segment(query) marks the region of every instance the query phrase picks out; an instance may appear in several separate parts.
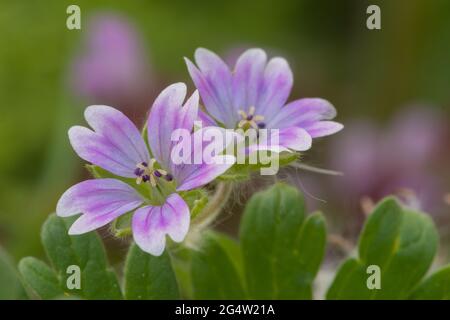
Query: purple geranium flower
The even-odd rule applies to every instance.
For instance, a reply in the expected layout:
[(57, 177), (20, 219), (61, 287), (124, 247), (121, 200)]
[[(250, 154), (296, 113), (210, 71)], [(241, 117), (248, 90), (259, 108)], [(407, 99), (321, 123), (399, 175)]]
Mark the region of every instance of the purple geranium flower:
[(293, 78), (289, 65), (285, 59), (278, 57), (273, 58), (267, 62), (266, 53), (260, 49), (248, 49), (238, 59), (232, 72), (219, 56), (208, 50), (199, 47), (194, 54), (197, 67), (189, 60), (185, 58), (190, 75), (199, 91), (206, 109), (207, 113), (200, 111), (199, 117), (205, 125), (221, 125), (227, 128), (256, 128), (279, 129), (279, 145), (285, 148), (300, 151), (309, 150), (313, 138), (329, 135), (337, 132), (343, 128), (342, 124), (330, 120), (336, 116), (336, 110), (328, 101), (318, 98), (309, 98), (296, 100), (285, 105), (292, 88)]
[(148, 141), (151, 153), (136, 126), (122, 112), (107, 106), (89, 106), (85, 112), (86, 121), (94, 130), (76, 125), (69, 130), (69, 138), (74, 149), (81, 158), (105, 169), (119, 178), (113, 178), (88, 180), (74, 185), (63, 194), (57, 205), (57, 215), (65, 217), (83, 213), (69, 229), (69, 234), (82, 234), (98, 228), (107, 224), (125, 213), (135, 210), (131, 225), (134, 239), (141, 249), (154, 255), (163, 254), (166, 233), (176, 242), (181, 242), (187, 234), (190, 222), (190, 212), (187, 204), (177, 192), (197, 188), (211, 181), (230, 167), (229, 161), (224, 161), (219, 164), (174, 164), (171, 159), (171, 151), (175, 143), (171, 141), (171, 133), (177, 129), (192, 130), (194, 121), (197, 117), (199, 96), (197, 91), (182, 105), (186, 95), (186, 87), (182, 82), (170, 86), (163, 91), (154, 102), (148, 121)]

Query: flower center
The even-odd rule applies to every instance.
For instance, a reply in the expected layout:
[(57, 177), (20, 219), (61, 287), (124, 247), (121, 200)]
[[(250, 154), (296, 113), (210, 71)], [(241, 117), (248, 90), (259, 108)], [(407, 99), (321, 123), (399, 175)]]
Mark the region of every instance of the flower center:
[(250, 128), (259, 129), (263, 129), (267, 126), (266, 125), (263, 121), (264, 120), (264, 116), (260, 115), (255, 115), (255, 107), (251, 106), (248, 111), (248, 113), (243, 110), (240, 110), (239, 113), (242, 118), (242, 120), (240, 120), (238, 124), (238, 128), (242, 128), (242, 129), (246, 130)]
[(154, 168), (156, 160), (151, 158), (150, 163), (143, 162), (136, 165), (136, 170), (135, 168), (134, 173), (137, 177), (135, 182), (139, 185), (143, 182), (150, 182), (152, 187), (156, 187), (157, 183), (157, 179), (164, 177), (163, 178), (168, 181), (173, 181), (173, 176), (169, 173), (162, 169), (158, 169)]

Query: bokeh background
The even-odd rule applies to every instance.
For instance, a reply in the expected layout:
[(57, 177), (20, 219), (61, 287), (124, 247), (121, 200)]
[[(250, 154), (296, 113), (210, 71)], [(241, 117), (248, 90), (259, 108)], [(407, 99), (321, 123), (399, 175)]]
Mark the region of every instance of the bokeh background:
[[(445, 242), (450, 231), (450, 145), (449, 141), (450, 79), (450, 0), (399, 0), (379, 1), (349, 0), (332, 1), (294, 0), (287, 1), (249, 0), (207, 1), (156, 0), (152, 1), (0, 1), (0, 243), (16, 260), (25, 255), (43, 256), (39, 235), (41, 224), (54, 209), (58, 198), (67, 187), (86, 177), (82, 162), (71, 149), (66, 132), (71, 125), (84, 123), (81, 115), (88, 104), (108, 104), (121, 109), (140, 126), (144, 121), (146, 112), (158, 92), (170, 83), (181, 81), (188, 83), (191, 92), (194, 88), (183, 63), (183, 56), (192, 57), (195, 49), (200, 46), (214, 50), (232, 64), (240, 52), (250, 47), (262, 47), (271, 55), (280, 55), (287, 58), (294, 73), (294, 89), (290, 98), (322, 97), (331, 101), (338, 110), (338, 120), (346, 125), (344, 132), (315, 142), (312, 150), (303, 156), (304, 162), (310, 165), (344, 172), (344, 176), (332, 176), (290, 169), (283, 170), (278, 179), (288, 180), (303, 190), (311, 210), (321, 208), (326, 215), (331, 232), (350, 244), (354, 241), (368, 209), (384, 195), (394, 193), (406, 204), (428, 211), (436, 221), (443, 238), (442, 259), (447, 259)], [(246, 197), (265, 183), (240, 186), (219, 227), (233, 233), (237, 230), (238, 216)], [(367, 30), (366, 25), (366, 9), (369, 4), (378, 4), (381, 8), (382, 30)], [(71, 3), (81, 7), (82, 30), (66, 29), (66, 9)], [(105, 234), (106, 240), (116, 249), (118, 256), (126, 250)]]

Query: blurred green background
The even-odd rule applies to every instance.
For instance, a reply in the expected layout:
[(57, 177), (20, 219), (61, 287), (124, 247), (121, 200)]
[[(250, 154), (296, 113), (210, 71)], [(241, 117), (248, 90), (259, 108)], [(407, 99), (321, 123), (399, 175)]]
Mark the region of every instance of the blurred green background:
[[(309, 96), (325, 97), (338, 108), (338, 121), (345, 123), (351, 119), (365, 116), (380, 122), (386, 121), (406, 104), (421, 102), (448, 113), (450, 102), (450, 0), (399, 0), (379, 1), (348, 0), (332, 1), (302, 0), (280, 1), (259, 0), (197, 1), (75, 1), (2, 1), (0, 6), (0, 88), (1, 106), (0, 129), (0, 244), (16, 259), (25, 255), (42, 255), (39, 237), (40, 226), (49, 213), (53, 212), (58, 198), (66, 188), (84, 176), (82, 164), (70, 147), (66, 132), (71, 125), (82, 124), (82, 110), (93, 100), (80, 95), (71, 85), (74, 61), (83, 51), (83, 42), (89, 31), (88, 21), (103, 12), (117, 15), (129, 22), (141, 36), (145, 61), (151, 71), (147, 99), (118, 102), (125, 111), (133, 103), (132, 117), (140, 123), (155, 94), (171, 82), (184, 81), (193, 89), (182, 58), (186, 56), (192, 58), (195, 49), (201, 45), (223, 55), (232, 55), (232, 51), (252, 47), (262, 47), (270, 53), (285, 56), (293, 69), (295, 82), (291, 99)], [(367, 30), (366, 25), (366, 9), (369, 4), (378, 4), (381, 8), (382, 30)], [(71, 3), (81, 7), (82, 30), (66, 29), (66, 9)], [(322, 141), (316, 149), (319, 154), (327, 151)], [(106, 103), (97, 98), (96, 103)]]

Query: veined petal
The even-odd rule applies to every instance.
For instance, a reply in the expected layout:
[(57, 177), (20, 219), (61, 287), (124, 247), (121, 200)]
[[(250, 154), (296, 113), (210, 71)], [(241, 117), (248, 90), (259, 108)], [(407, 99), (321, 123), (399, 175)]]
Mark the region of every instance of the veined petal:
[(268, 123), (271, 127), (280, 128), (294, 126), (304, 127), (305, 126), (321, 120), (328, 120), (333, 119), (336, 115), (336, 110), (332, 104), (325, 99), (317, 98), (304, 98), (291, 102), (282, 108)]
[(177, 190), (187, 190), (202, 186), (208, 183), (229, 169), (235, 162), (235, 156), (228, 156), (223, 154), (228, 146), (234, 146), (241, 138), (238, 134), (233, 131), (218, 127), (205, 127), (192, 133), (190, 138), (179, 142), (182, 146), (182, 150), (190, 151), (190, 157), (187, 157), (187, 163), (176, 164), (172, 164), (172, 172), (177, 182), (178, 186)]
[(204, 127), (209, 126), (217, 126), (217, 125), (216, 121), (205, 112), (204, 112), (201, 110), (199, 110), (198, 115), (198, 120), (202, 122), (202, 126)]
[(133, 171), (137, 163), (145, 162), (149, 161), (149, 154), (144, 141), (135, 125), (121, 112), (111, 107), (97, 105), (88, 107), (85, 112), (85, 118), (88, 123), (95, 131), (79, 126), (72, 127), (69, 131), (69, 139), (74, 149), (81, 158), (94, 164), (98, 165), (115, 174), (126, 177), (134, 177)]
[(189, 130), (192, 130), (194, 123), (198, 116), (199, 102), (199, 95), (198, 90), (195, 90), (191, 96), (187, 100), (181, 109), (177, 113), (177, 129), (181, 128)]
[(189, 59), (185, 58), (185, 62), (187, 66), (188, 71), (196, 87), (200, 93), (203, 103), (208, 111), (217, 119), (222, 122), (226, 117), (226, 116), (218, 105), (220, 105), (220, 103), (213, 90), (213, 89), (204, 76), (201, 72)]
[(259, 143), (249, 147), (249, 153), (256, 151), (266, 150), (275, 152), (279, 152), (292, 150), (299, 151), (305, 151), (311, 148), (312, 142), (312, 138), (307, 131), (301, 128), (297, 127), (291, 127), (289, 128), (278, 129), (277, 131), (271, 131), (271, 137), (265, 141), (259, 141)]
[(136, 208), (144, 202), (139, 194), (131, 187), (122, 181), (114, 179), (94, 179), (84, 181), (75, 185), (70, 188), (62, 195), (57, 204), (56, 212), (58, 216), (65, 217), (71, 216), (82, 213), (82, 215), (72, 226), (69, 231), (69, 234), (81, 234), (98, 228), (110, 222), (119, 216)]
[(233, 76), (232, 88), (234, 111), (236, 113), (240, 110), (248, 111), (251, 106), (257, 106), (258, 99), (263, 82), (265, 69), (267, 61), (266, 53), (261, 49), (249, 49), (242, 54), (237, 60)]
[(344, 126), (340, 123), (332, 121), (319, 121), (305, 126), (304, 129), (314, 138), (321, 137), (333, 134), (338, 132), (344, 128)]
[(302, 128), (294, 127), (289, 128), (279, 129), (279, 144), (284, 147), (294, 150), (299, 151), (305, 151), (311, 148), (312, 143), (312, 139), (308, 132)]
[(190, 60), (185, 59), (187, 67), (192, 79), (200, 93), (204, 104), (208, 112), (219, 121), (223, 123), (228, 127), (234, 126), (238, 115), (234, 113), (233, 102), (231, 98), (232, 76), (230, 70), (223, 60), (213, 52), (203, 48), (198, 48), (195, 53), (195, 59), (198, 69)]
[(165, 236), (168, 235), (176, 242), (182, 242), (188, 232), (190, 221), (190, 214), (188, 206), (182, 198), (177, 194), (172, 194), (167, 199), (165, 203), (161, 206), (147, 206), (139, 209), (133, 214), (132, 223), (133, 236), (136, 243), (142, 250), (156, 256), (160, 256), (164, 250), (166, 241)]
[(182, 191), (194, 189), (202, 186), (210, 182), (228, 170), (235, 162), (235, 157), (231, 155), (221, 155), (215, 157), (217, 163), (208, 164), (192, 165), (189, 172), (177, 188), (177, 191)]
[(85, 118), (88, 123), (95, 131), (113, 144), (117, 146), (121, 151), (125, 153), (137, 163), (149, 160), (149, 153), (140, 132), (130, 119), (118, 110), (108, 106), (101, 105), (89, 106), (85, 111)]
[(82, 159), (99, 166), (117, 175), (124, 177), (133, 177), (135, 176), (133, 172), (137, 163), (140, 162), (132, 158), (127, 154), (123, 152), (120, 148), (107, 139), (91, 130), (85, 127), (79, 126), (74, 126), (69, 129), (68, 133), (70, 142), (74, 150)]
[(190, 132), (193, 128), (193, 124), (198, 114), (198, 108), (199, 96), (196, 90), (183, 106), (183, 102), (186, 95), (186, 85), (183, 83), (176, 83), (171, 85), (162, 91), (153, 104), (148, 121), (148, 140), (153, 155), (159, 163), (167, 168), (170, 168), (170, 154), (173, 144), (171, 136), (175, 129), (185, 129)]
[(286, 60), (279, 57), (275, 57), (270, 60), (265, 69), (264, 74), (264, 79), (263, 84), (260, 89), (260, 93), (257, 105), (257, 114), (261, 114), (265, 116), (266, 119), (269, 119), (279, 112), (281, 107), (284, 105), (291, 91), (293, 83), (293, 74)]

